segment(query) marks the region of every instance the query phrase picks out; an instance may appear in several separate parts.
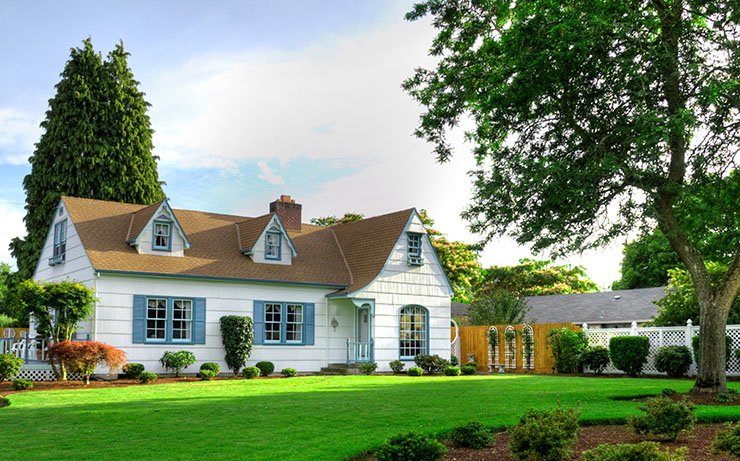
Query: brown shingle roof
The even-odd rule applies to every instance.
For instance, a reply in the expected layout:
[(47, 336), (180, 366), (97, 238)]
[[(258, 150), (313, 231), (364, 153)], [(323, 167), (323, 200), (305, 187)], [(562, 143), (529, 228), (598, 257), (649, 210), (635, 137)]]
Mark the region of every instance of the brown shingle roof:
[(351, 293), (371, 283), (380, 272), (414, 211), (413, 209), (409, 209), (354, 222), (336, 225), (332, 227), (343, 253), (353, 278), (352, 283), (339, 293)]
[(136, 240), (140, 234), (144, 229), (164, 200), (163, 200), (156, 203), (131, 213), (128, 235), (127, 236), (126, 241), (130, 242)]
[(132, 212), (137, 215), (154, 206), (147, 206), (69, 197), (63, 197), (67, 209), (94, 268), (100, 271), (133, 272), (321, 284), (345, 287), (342, 292), (351, 292), (363, 287), (374, 279), (382, 268), (411, 215), (412, 209), (327, 228), (303, 224), (301, 231), (289, 231), (289, 235), (299, 255), (290, 265), (265, 264), (255, 263), (240, 252), (254, 237), (253, 229), (259, 228), (257, 238), (272, 214), (254, 218), (204, 212), (173, 209), (174, 213), (192, 247), (184, 252), (185, 257), (168, 257), (140, 254), (126, 242), (132, 227)]
[(240, 250), (244, 251), (251, 250), (254, 246), (267, 225), (273, 217), (275, 213), (269, 213), (269, 214), (258, 217), (245, 220), (236, 224), (240, 246)]

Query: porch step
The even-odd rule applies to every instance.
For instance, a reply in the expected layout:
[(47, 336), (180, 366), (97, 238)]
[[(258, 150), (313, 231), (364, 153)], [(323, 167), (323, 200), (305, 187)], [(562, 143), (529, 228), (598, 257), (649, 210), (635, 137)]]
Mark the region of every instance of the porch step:
[(319, 373), (321, 375), (359, 375), (360, 364), (352, 363), (354, 364), (338, 363), (334, 363), (322, 368)]

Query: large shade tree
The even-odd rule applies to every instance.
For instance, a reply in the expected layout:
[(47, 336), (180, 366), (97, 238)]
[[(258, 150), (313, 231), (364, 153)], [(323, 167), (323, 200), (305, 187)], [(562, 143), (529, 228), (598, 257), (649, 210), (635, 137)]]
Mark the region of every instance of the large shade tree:
[(434, 144), (438, 159), (445, 162), (453, 153), (446, 136), (465, 116), (475, 124), (468, 134), (477, 162), (472, 205), (463, 213), (474, 229), (489, 238), (506, 232), (537, 250), (553, 248), (556, 254), (601, 246), (638, 226), (660, 228), (692, 277), (701, 311), (702, 367), (693, 390), (714, 392), (726, 389), (724, 348), (714, 346), (723, 343), (727, 313), (740, 288), (740, 236), (737, 229), (721, 229), (734, 248), (726, 273), (713, 284), (691, 228), (701, 226), (690, 199), (692, 190), (707, 190), (716, 211), (737, 213), (737, 199), (722, 193), (724, 180), (737, 157), (740, 144), (740, 27), (740, 4), (735, 0), (605, 0), (597, 2), (534, 0), (431, 0), (417, 4), (407, 16), (411, 21), (429, 16), (438, 32), (429, 51), (439, 59), (434, 69), (419, 69), (403, 85), (425, 108), (416, 134)]
[(150, 204), (164, 197), (157, 171), (156, 157), (152, 155), (152, 129), (147, 110), (149, 106), (127, 63), (128, 54), (120, 42), (105, 60), (93, 48), (91, 40), (87, 39), (80, 48), (73, 48), (57, 85), (55, 96), (50, 100), (45, 120), (41, 124), (43, 132), (30, 159), (31, 173), (25, 177), (23, 182), (26, 193), (26, 215), (24, 219), (27, 232), (25, 239), (14, 238), (11, 248), (22, 278), (29, 278), (35, 269), (54, 209), (62, 195), (145, 204)]
[(503, 291), (512, 293), (518, 296), (534, 296), (593, 292), (598, 291), (598, 285), (589, 278), (582, 266), (572, 266), (568, 264), (557, 264), (549, 260), (537, 260), (525, 258), (520, 260), (519, 264), (510, 266), (493, 266), (485, 270), (484, 278), (478, 290), (478, 295), (485, 295)]

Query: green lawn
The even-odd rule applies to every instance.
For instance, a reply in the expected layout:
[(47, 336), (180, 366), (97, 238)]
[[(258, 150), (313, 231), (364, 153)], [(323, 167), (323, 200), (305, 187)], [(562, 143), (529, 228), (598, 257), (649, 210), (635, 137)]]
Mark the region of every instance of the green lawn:
[[(405, 431), (436, 433), (473, 419), (492, 425), (512, 425), (528, 407), (552, 408), (559, 397), (564, 407), (580, 404), (582, 418), (590, 421), (622, 418), (636, 411), (636, 402), (609, 400), (609, 396), (657, 393), (667, 387), (686, 392), (693, 383), (687, 380), (564, 377), (523, 375), (496, 375), (492, 376), (452, 377), (361, 376), (198, 382), (69, 391), (28, 392), (8, 396), (11, 405), (0, 409), (0, 445), (3, 459), (261, 459), (344, 459), (379, 445), (389, 436)], [(740, 417), (739, 407), (700, 407), (697, 412), (702, 419)], [(730, 386), (740, 390), (737, 382)]]

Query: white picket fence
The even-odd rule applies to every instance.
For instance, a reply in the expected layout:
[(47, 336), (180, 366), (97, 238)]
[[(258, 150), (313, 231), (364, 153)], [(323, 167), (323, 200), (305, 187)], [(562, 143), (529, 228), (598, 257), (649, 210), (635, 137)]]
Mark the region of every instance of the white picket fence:
[[(691, 339), (699, 334), (699, 326), (693, 326), (692, 321), (688, 320), (686, 326), (666, 327), (638, 327), (635, 321), (630, 328), (600, 329), (589, 329), (587, 324), (583, 324), (582, 328), (586, 335), (590, 346), (600, 345), (608, 348), (610, 339), (619, 336), (647, 336), (650, 341), (650, 351), (647, 363), (643, 371), (646, 374), (662, 374), (655, 369), (654, 362), (654, 355), (660, 347), (673, 345), (686, 346), (692, 350)], [(740, 376), (740, 360), (735, 356), (734, 351), (740, 348), (740, 325), (728, 325), (726, 329), (727, 335), (732, 339), (731, 356), (727, 368), (727, 376)], [(608, 373), (622, 373), (611, 366), (604, 371)], [(696, 374), (696, 364), (693, 363), (689, 372), (690, 376)]]

